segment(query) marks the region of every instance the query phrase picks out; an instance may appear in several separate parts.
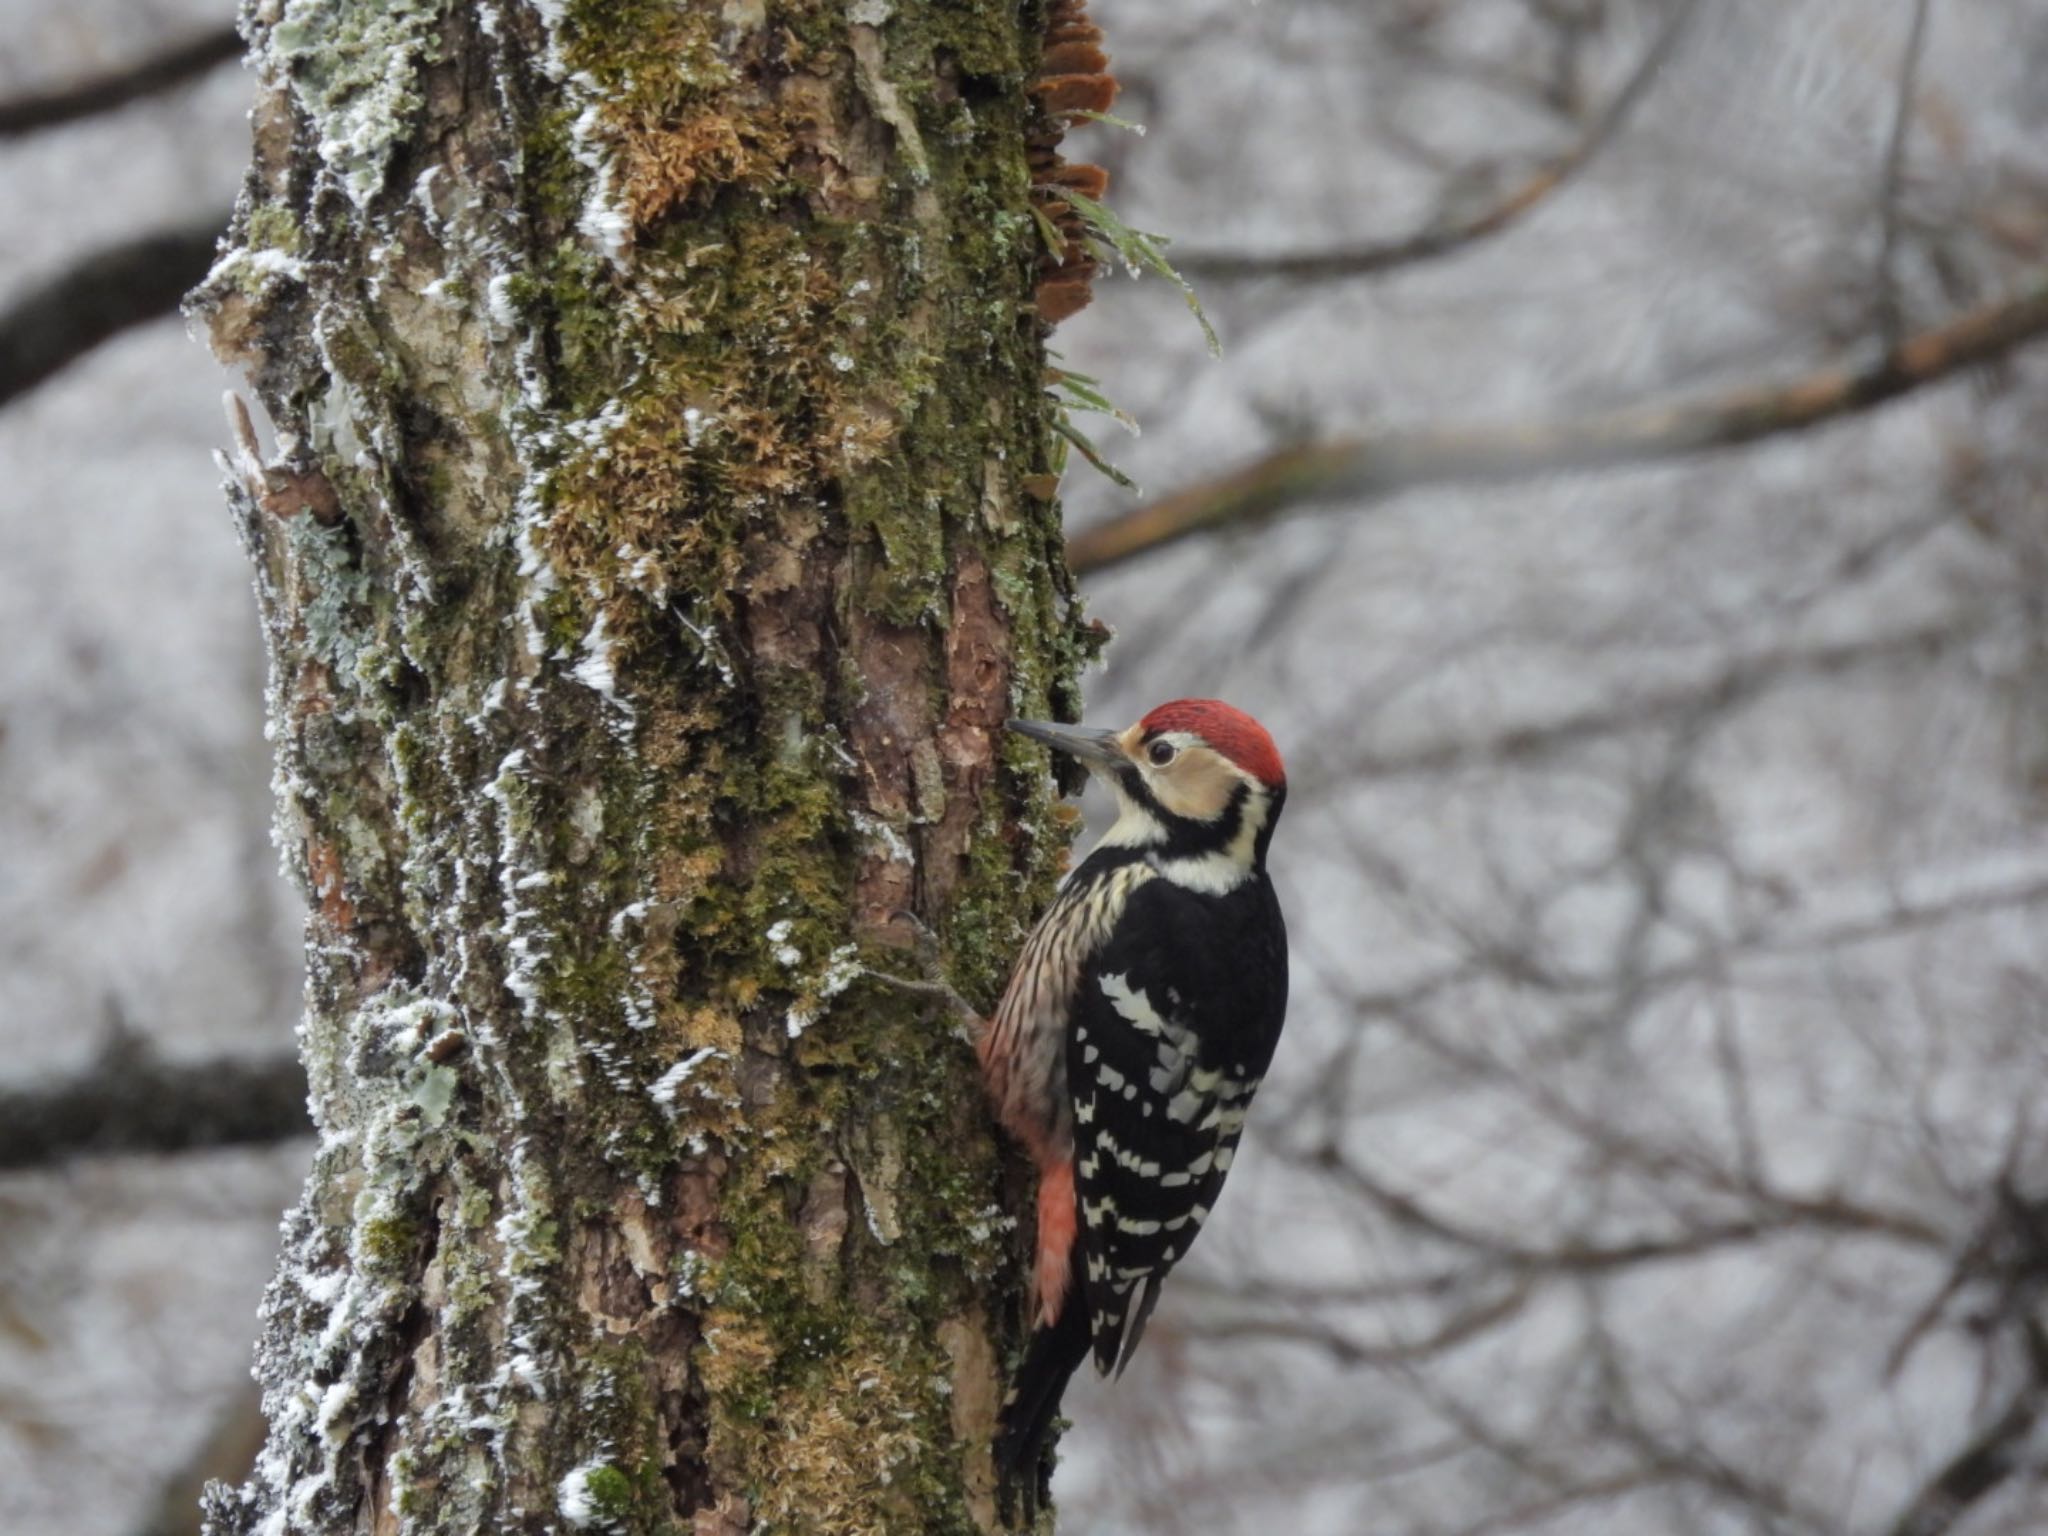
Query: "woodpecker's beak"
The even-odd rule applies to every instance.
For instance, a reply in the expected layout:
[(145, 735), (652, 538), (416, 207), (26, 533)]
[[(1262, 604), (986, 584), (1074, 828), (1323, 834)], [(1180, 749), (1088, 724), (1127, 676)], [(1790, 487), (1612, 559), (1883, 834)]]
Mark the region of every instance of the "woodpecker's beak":
[(1089, 768), (1114, 768), (1123, 766), (1128, 760), (1122, 750), (1119, 733), (1112, 730), (1060, 725), (1042, 722), (1014, 719), (1007, 721), (1007, 728), (1068, 754)]

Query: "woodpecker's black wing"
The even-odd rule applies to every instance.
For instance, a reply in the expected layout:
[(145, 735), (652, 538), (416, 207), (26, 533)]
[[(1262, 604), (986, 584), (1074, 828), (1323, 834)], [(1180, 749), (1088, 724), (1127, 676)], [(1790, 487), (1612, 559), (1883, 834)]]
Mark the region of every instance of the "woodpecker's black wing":
[(1285, 929), (1269, 879), (1261, 870), (1221, 895), (1185, 887), (1161, 875), (1135, 887), (1103, 946), (1081, 966), (1067, 1045), (1068, 1084), (1072, 1098), (1083, 1279), (1097, 1369), (1119, 1373), (1135, 1348), (1168, 1270), (1185, 1254), (1218, 1196), (1239, 1141), (1246, 1112), (1272, 1058), (1284, 1018), (1287, 984)]

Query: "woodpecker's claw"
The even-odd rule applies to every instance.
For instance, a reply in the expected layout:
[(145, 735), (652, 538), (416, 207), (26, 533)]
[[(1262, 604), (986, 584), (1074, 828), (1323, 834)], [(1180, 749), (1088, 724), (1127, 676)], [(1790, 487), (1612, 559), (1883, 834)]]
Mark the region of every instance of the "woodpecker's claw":
[(949, 983), (943, 972), (939, 940), (936, 934), (911, 912), (899, 910), (891, 915), (891, 925), (905, 927), (913, 937), (912, 952), (923, 974), (923, 979), (911, 979), (863, 966), (863, 974), (868, 978), (905, 993), (930, 998), (947, 1004), (959, 1019), (956, 1033), (967, 1045), (976, 1046), (986, 1025), (982, 1014)]
[(907, 929), (912, 934), (914, 954), (926, 981), (944, 982), (940, 940), (935, 932), (911, 911), (899, 910), (891, 914), (891, 923)]
[(864, 966), (861, 973), (869, 979), (910, 995), (925, 997), (947, 1004), (959, 1018), (955, 1033), (969, 1046), (977, 1045), (985, 1023), (979, 1011), (949, 984), (943, 981), (921, 980), (903, 977)]

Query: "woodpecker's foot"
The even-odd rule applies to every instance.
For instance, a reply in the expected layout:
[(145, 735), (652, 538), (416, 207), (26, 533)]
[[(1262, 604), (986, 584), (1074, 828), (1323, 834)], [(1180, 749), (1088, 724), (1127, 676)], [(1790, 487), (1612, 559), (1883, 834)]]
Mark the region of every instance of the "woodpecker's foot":
[(924, 979), (931, 982), (943, 984), (945, 980), (943, 969), (941, 944), (938, 935), (911, 911), (900, 909), (891, 914), (890, 925), (910, 934), (912, 941), (911, 948)]
[(867, 977), (896, 990), (942, 1002), (952, 1010), (957, 1020), (956, 1032), (969, 1046), (977, 1044), (984, 1027), (982, 1014), (954, 988), (944, 975), (939, 939), (935, 933), (911, 912), (900, 910), (891, 914), (891, 926), (909, 933), (912, 939), (911, 951), (922, 974), (922, 979), (913, 979), (864, 967)]
[(946, 1004), (956, 1016), (956, 1033), (963, 1042), (971, 1046), (977, 1044), (984, 1025), (981, 1013), (945, 980), (923, 980), (903, 977), (864, 966), (861, 973), (869, 979), (906, 994), (927, 998)]

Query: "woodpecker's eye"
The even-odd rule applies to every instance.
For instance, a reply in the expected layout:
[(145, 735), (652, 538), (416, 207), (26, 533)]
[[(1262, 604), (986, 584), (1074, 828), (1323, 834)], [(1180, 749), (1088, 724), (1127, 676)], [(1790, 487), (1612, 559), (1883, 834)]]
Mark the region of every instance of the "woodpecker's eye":
[(1171, 742), (1160, 740), (1152, 743), (1146, 753), (1152, 765), (1162, 767), (1172, 762), (1177, 755), (1177, 749)]

